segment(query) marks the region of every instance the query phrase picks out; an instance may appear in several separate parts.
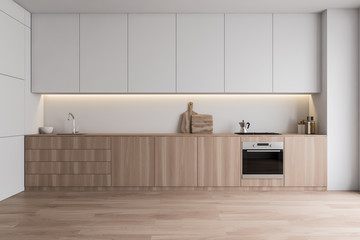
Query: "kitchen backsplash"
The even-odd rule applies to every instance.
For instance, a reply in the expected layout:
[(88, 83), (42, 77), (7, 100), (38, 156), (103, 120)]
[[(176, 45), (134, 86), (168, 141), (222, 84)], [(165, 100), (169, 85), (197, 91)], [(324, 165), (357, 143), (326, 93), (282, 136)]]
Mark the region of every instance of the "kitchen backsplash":
[(67, 120), (67, 116), (70, 111), (75, 115), (76, 123), (79, 127), (81, 132), (101, 132), (108, 133), (112, 132), (135, 133), (170, 133), (179, 132), (181, 114), (188, 109), (186, 104), (190, 101), (194, 102), (194, 111), (201, 114), (212, 114), (214, 119), (214, 133), (239, 132), (239, 121), (244, 120), (251, 123), (250, 131), (297, 132), (297, 121), (309, 115), (309, 95), (254, 95), (45, 95), (44, 102), (44, 125), (49, 126), (54, 126), (56, 132), (71, 132), (71, 122)]

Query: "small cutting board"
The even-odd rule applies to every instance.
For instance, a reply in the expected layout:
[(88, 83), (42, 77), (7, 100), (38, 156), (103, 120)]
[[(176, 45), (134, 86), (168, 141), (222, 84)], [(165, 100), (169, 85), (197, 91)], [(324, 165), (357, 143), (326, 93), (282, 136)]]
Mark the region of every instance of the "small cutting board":
[(211, 115), (203, 114), (199, 114), (197, 115), (192, 115), (191, 125), (192, 133), (212, 133), (213, 131), (213, 116)]

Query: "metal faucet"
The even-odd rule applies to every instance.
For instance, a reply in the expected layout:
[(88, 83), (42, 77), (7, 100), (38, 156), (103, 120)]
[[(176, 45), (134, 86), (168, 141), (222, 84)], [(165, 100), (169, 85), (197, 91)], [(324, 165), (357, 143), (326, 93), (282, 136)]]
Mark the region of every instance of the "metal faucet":
[(76, 127), (75, 118), (73, 114), (71, 113), (69, 113), (68, 116), (68, 121), (69, 121), (71, 116), (72, 120), (72, 134), (76, 134)]

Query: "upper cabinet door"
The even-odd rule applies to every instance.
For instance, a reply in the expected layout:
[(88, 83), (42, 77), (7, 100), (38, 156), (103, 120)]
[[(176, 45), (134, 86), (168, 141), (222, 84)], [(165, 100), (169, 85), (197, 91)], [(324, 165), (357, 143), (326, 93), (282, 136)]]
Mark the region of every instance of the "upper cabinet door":
[(0, 74), (2, 74), (22, 79), (24, 79), (24, 70), (25, 72), (24, 63), (24, 45), (25, 29), (24, 25), (20, 23), (14, 19), (3, 12), (0, 11), (0, 57)]
[(80, 14), (80, 92), (97, 93), (110, 93), (127, 92), (127, 18), (126, 14)]
[(168, 93), (176, 91), (175, 80), (175, 55), (176, 45), (175, 14), (129, 14), (129, 92), (136, 92), (159, 93), (166, 92)]
[(177, 14), (177, 92), (184, 93), (224, 93), (224, 14)]
[(247, 93), (272, 92), (272, 14), (225, 14), (225, 91), (226, 93)]
[(274, 84), (273, 88), (274, 92), (289, 93), (302, 93), (321, 92), (321, 87), (320, 85), (321, 77), (321, 21), (320, 14), (274, 14), (274, 80)]
[(79, 14), (33, 14), (32, 23), (32, 91), (38, 93), (74, 93), (79, 92)]

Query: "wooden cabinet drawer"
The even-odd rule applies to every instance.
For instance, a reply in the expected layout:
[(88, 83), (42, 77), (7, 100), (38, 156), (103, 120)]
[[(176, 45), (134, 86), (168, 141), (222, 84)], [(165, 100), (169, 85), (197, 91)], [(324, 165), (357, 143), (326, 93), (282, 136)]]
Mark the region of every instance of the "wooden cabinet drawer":
[(84, 187), (111, 186), (111, 175), (25, 175), (25, 186), (30, 187), (32, 186), (35, 187)]
[(111, 174), (111, 162), (26, 162), (25, 166), (25, 170), (26, 174)]
[(98, 162), (111, 161), (111, 150), (25, 150), (25, 161), (30, 162), (37, 162), (41, 161), (50, 162), (48, 161), (55, 162), (85, 162), (83, 161), (90, 162)]
[(278, 136), (279, 137), (269, 136), (265, 136), (267, 137), (262, 136), (258, 137), (252, 136), (248, 136), (246, 137), (241, 137), (241, 142), (284, 142), (284, 137)]
[(244, 187), (277, 187), (281, 186), (281, 188), (284, 184), (284, 183), (283, 179), (242, 179), (241, 182), (241, 186)]
[(25, 148), (28, 149), (70, 149), (68, 150), (75, 149), (93, 149), (91, 150), (100, 149), (111, 149), (111, 137), (88, 137), (80, 136), (82, 137), (68, 136), (63, 136), (59, 137), (55, 136), (53, 137), (26, 137), (25, 142)]

